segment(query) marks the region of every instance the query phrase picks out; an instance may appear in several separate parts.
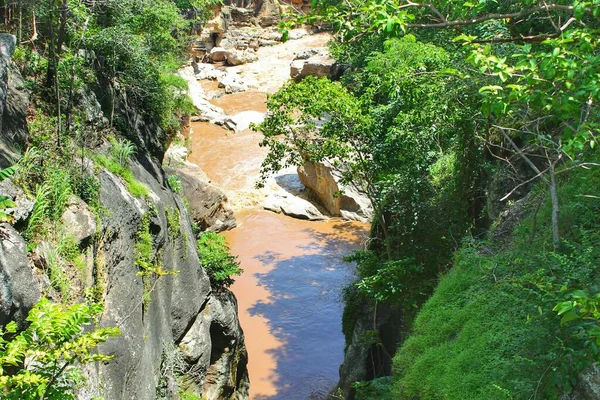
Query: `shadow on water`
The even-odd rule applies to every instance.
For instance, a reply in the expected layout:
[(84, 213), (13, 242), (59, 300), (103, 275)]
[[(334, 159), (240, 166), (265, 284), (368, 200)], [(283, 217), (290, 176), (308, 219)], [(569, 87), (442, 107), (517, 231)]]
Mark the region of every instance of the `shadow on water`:
[(259, 300), (249, 307), (248, 312), (253, 317), (259, 316), (267, 319), (270, 333), (283, 345), (267, 351), (276, 362), (276, 375), (272, 377), (276, 395), (256, 395), (253, 399), (266, 400), (324, 399), (329, 390), (333, 389), (338, 377), (338, 368), (343, 358), (344, 338), (341, 331), (341, 317), (343, 308), (342, 289), (352, 281), (353, 265), (343, 262), (342, 258), (358, 248), (361, 240), (367, 234), (364, 226), (333, 221), (325, 231), (309, 228), (301, 229), (302, 236), (309, 239), (289, 246), (295, 248), (286, 255), (279, 251), (267, 250), (253, 257), (266, 267), (267, 272), (254, 274), (258, 284), (268, 291), (270, 298)]

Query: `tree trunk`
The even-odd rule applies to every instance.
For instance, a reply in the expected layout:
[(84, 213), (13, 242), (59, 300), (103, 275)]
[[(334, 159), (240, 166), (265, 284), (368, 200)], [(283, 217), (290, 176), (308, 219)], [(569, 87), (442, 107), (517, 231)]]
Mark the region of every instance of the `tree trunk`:
[(553, 237), (553, 242), (554, 250), (558, 251), (560, 247), (560, 239), (559, 220), (560, 212), (558, 191), (557, 187), (555, 166), (552, 162), (550, 165), (550, 187), (552, 210), (552, 216), (551, 214)]

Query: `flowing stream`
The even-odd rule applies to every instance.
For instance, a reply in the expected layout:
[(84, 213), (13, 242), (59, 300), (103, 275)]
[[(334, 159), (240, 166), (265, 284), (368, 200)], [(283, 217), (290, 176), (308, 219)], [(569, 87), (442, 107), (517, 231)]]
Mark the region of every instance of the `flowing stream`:
[[(249, 130), (233, 133), (211, 123), (200, 122), (192, 124), (193, 133), (191, 161), (200, 166), (213, 183), (225, 190), (236, 211), (238, 227), (225, 233), (233, 254), (238, 256), (244, 272), (231, 287), (238, 300), (240, 321), (244, 331), (249, 355), (250, 399), (261, 400), (289, 399), (324, 399), (327, 392), (333, 388), (338, 378), (338, 368), (343, 359), (344, 339), (341, 329), (341, 319), (343, 307), (342, 290), (352, 280), (353, 266), (343, 262), (342, 258), (359, 247), (368, 235), (368, 225), (334, 219), (318, 222), (304, 221), (262, 210), (262, 203), (276, 181), (259, 190), (254, 187), (259, 175), (260, 165), (268, 150), (258, 146), (262, 135)], [(266, 111), (266, 94), (259, 91), (249, 91), (241, 93), (224, 95), (210, 101), (230, 115), (245, 111)], [(293, 170), (286, 172), (281, 180), (301, 191), (302, 187)], [(209, 96), (220, 95), (216, 82), (204, 81), (201, 86)]]

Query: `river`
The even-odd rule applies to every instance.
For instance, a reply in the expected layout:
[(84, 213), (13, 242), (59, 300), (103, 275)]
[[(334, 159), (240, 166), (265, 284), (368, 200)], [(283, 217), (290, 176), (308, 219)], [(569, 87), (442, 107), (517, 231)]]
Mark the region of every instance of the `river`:
[[(289, 400), (322, 399), (338, 380), (338, 368), (343, 359), (344, 339), (341, 328), (343, 306), (342, 291), (353, 279), (353, 265), (343, 262), (342, 258), (361, 246), (368, 234), (368, 225), (334, 219), (317, 222), (304, 221), (262, 210), (262, 203), (276, 181), (259, 190), (254, 187), (259, 175), (260, 165), (268, 150), (259, 146), (262, 135), (249, 130), (234, 133), (206, 122), (192, 123), (192, 152), (188, 160), (201, 167), (212, 182), (225, 190), (236, 212), (238, 227), (224, 234), (233, 254), (237, 256), (244, 271), (231, 288), (238, 300), (240, 322), (244, 331), (249, 356), (250, 400)], [(266, 111), (266, 93), (257, 90), (223, 96), (215, 82), (203, 81), (201, 86), (213, 104), (222, 108), (229, 116), (245, 111)], [(301, 186), (293, 170), (285, 172), (296, 187)], [(271, 68), (275, 68), (275, 64), (289, 68), (283, 61), (278, 64), (271, 62)], [(311, 46), (316, 39), (308, 38), (307, 45)], [(274, 87), (270, 85), (266, 91), (273, 91)], [(273, 72), (282, 76), (282, 70)]]

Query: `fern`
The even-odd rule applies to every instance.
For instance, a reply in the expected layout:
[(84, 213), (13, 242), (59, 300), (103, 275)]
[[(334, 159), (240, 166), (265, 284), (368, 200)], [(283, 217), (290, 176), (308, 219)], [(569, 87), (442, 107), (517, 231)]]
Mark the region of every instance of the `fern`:
[(8, 178), (14, 174), (17, 171), (18, 167), (17, 165), (13, 165), (13, 166), (0, 170), (0, 181), (2, 181)]
[(51, 210), (51, 193), (52, 189), (48, 183), (36, 186), (36, 196), (34, 206), (31, 214), (29, 218), (27, 228), (25, 234), (26, 238), (31, 238), (39, 226), (41, 226)]

